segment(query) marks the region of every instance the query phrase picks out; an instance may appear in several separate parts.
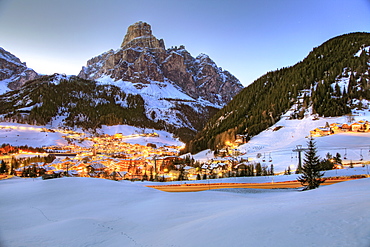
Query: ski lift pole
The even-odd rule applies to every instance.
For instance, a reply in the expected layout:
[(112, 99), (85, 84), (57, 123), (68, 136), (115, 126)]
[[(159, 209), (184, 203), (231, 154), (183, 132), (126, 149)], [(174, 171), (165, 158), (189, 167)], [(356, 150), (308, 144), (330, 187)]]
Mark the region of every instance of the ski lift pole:
[(308, 150), (308, 148), (302, 148), (302, 145), (298, 145), (297, 144), (296, 149), (291, 150), (294, 152), (297, 152), (298, 154), (298, 165), (297, 172), (301, 172), (302, 166), (302, 162), (301, 155), (302, 151)]

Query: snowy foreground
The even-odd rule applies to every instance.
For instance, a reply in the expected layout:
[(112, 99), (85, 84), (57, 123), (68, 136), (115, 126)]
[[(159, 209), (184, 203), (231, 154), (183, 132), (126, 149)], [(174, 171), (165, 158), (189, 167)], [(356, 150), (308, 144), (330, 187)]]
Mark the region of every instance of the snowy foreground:
[(0, 181), (0, 246), (156, 246), (160, 247), (171, 246), (353, 246), (370, 247), (370, 178), (355, 180), (322, 187), (315, 190), (302, 192), (290, 189), (284, 190), (241, 190), (249, 193), (233, 193), (229, 191), (210, 191), (179, 193), (168, 193), (145, 187), (140, 183), (125, 181), (120, 182), (91, 178), (64, 178), (48, 180), (15, 178)]

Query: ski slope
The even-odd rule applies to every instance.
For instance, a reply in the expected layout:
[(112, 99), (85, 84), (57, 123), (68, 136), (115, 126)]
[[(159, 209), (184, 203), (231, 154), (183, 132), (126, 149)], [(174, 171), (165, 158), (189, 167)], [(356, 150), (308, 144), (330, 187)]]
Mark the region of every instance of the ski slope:
[[(278, 122), (270, 128), (266, 130), (254, 137), (247, 143), (239, 147), (240, 151), (247, 154), (243, 157), (269, 166), (273, 164), (276, 172), (284, 171), (289, 165), (293, 171), (296, 169), (298, 162), (297, 152), (292, 152), (299, 144), (303, 148), (307, 147), (307, 143), (310, 133), (310, 131), (318, 127), (324, 126), (328, 123), (349, 123), (346, 116), (341, 117), (321, 118), (315, 121), (313, 116), (310, 115), (301, 120), (289, 120), (284, 117)], [(362, 154), (362, 159), (370, 161), (370, 133), (363, 133), (350, 132), (346, 133), (340, 133), (332, 135), (314, 138), (317, 149), (317, 154), (323, 159), (328, 152), (334, 156), (338, 153), (341, 155), (344, 163), (348, 163), (352, 161), (354, 163), (359, 162)], [(365, 120), (370, 121), (370, 111), (359, 111), (354, 121)], [(283, 126), (278, 131), (273, 131), (276, 126)], [(256, 158), (259, 153), (262, 158)], [(304, 152), (302, 152), (302, 160), (304, 156)], [(348, 159), (343, 159), (345, 157)]]
[[(280, 173), (289, 167), (294, 171), (297, 167), (298, 163), (298, 157), (297, 152), (292, 152), (299, 146), (306, 149), (308, 139), (310, 135), (310, 131), (316, 128), (325, 126), (328, 123), (349, 123), (347, 116), (337, 117), (323, 117), (316, 120), (312, 114), (307, 114), (305, 118), (301, 119), (289, 120), (290, 110), (279, 121), (269, 128), (256, 136), (252, 137), (249, 142), (238, 147), (239, 151), (243, 154), (237, 158), (247, 159), (251, 162), (258, 162), (269, 167), (273, 164), (275, 173)], [(321, 158), (325, 158), (326, 154), (329, 153), (334, 156), (338, 153), (341, 155), (344, 164), (354, 163), (358, 163), (362, 157), (363, 162), (370, 162), (370, 133), (365, 133), (347, 132), (321, 137), (314, 138), (316, 143), (317, 153)], [(194, 159), (203, 162), (208, 162), (215, 158), (211, 150), (205, 150), (197, 154), (193, 155)], [(353, 118), (353, 123), (361, 120), (370, 121), (370, 110), (357, 110)], [(276, 131), (273, 130), (277, 127), (281, 128)], [(304, 152), (302, 152), (302, 163), (304, 156)], [(370, 107), (370, 102), (365, 102)]]

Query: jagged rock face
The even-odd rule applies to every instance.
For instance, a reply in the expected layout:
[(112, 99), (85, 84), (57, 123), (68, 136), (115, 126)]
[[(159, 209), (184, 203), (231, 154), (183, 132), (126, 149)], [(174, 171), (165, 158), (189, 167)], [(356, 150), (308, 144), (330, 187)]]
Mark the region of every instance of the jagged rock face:
[(237, 78), (220, 68), (206, 55), (202, 54), (195, 58), (190, 55), (183, 46), (171, 48), (166, 50), (164, 44), (163, 40), (159, 40), (153, 36), (150, 25), (143, 22), (139, 22), (130, 26), (124, 38), (121, 48), (115, 51), (111, 50), (89, 60), (86, 67), (83, 67), (78, 76), (85, 79), (97, 79), (105, 75), (108, 75), (115, 80), (129, 81), (135, 83), (149, 84), (154, 81), (159, 82), (167, 81), (181, 88), (182, 91), (195, 99), (201, 98), (221, 107), (231, 100), (243, 87)]
[(0, 47), (0, 82), (2, 81), (6, 83), (8, 88), (12, 90), (18, 89), (22, 87), (26, 81), (35, 79), (40, 76), (33, 70), (27, 67), (26, 63), (22, 63), (19, 58), (18, 58), (9, 52)]
[(127, 32), (121, 45), (121, 49), (126, 49), (132, 47), (139, 47), (153, 49), (164, 50), (165, 49), (163, 39), (159, 40), (155, 38), (152, 34), (151, 27), (150, 25), (144, 22), (137, 22), (129, 27)]

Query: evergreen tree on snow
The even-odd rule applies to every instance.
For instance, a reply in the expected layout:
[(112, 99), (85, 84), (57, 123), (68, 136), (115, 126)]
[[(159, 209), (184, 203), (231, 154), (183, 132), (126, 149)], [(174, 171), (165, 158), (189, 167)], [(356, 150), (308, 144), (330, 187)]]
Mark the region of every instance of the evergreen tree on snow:
[(304, 165), (303, 166), (302, 171), (302, 175), (298, 177), (298, 181), (304, 186), (305, 186), (303, 190), (308, 190), (318, 188), (325, 180), (321, 177), (325, 174), (320, 172), (320, 160), (318, 155), (317, 157), (317, 152), (313, 138), (310, 138), (308, 142), (308, 149), (305, 153)]
[(4, 160), (1, 161), (0, 169), (0, 173), (7, 173), (7, 169), (8, 171), (6, 164)]

